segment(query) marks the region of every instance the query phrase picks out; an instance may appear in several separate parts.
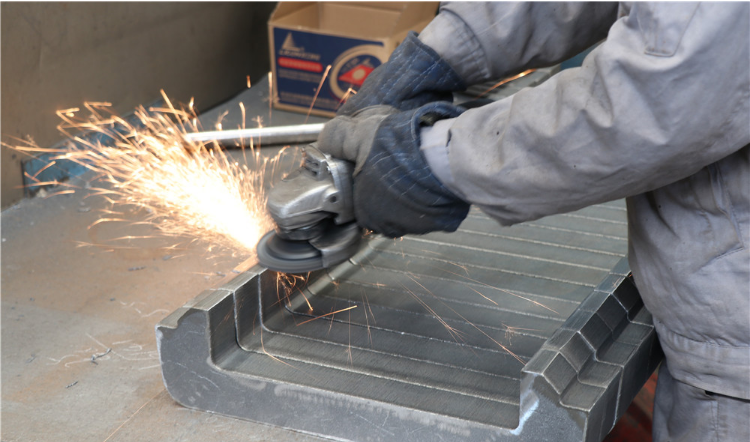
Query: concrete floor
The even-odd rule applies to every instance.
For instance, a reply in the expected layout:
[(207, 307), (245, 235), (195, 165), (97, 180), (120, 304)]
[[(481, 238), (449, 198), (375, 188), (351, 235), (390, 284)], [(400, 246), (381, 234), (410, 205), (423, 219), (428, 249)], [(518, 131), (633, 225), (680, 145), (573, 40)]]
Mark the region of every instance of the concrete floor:
[[(2, 213), (2, 434), (2, 441), (220, 441), (318, 441), (322, 439), (263, 425), (186, 409), (176, 404), (163, 387), (153, 327), (163, 318), (205, 289), (217, 286), (233, 277), (232, 269), (247, 258), (219, 250), (207, 253), (205, 245), (184, 240), (160, 238), (111, 241), (126, 235), (148, 235), (156, 233), (154, 228), (118, 223), (102, 223), (90, 228), (108, 206), (101, 197), (86, 198), (87, 190), (75, 194), (27, 199)], [(239, 97), (248, 106), (248, 116), (267, 115), (268, 111), (261, 84)], [(274, 124), (300, 124), (305, 116), (273, 111)], [(224, 128), (233, 127), (239, 113), (235, 100), (227, 105), (232, 112), (224, 119)], [(128, 221), (141, 221), (146, 214), (138, 211), (127, 212)], [(224, 109), (216, 109), (202, 117), (204, 125), (216, 117)], [(85, 185), (80, 177), (72, 182)], [(310, 122), (324, 121), (311, 116)]]

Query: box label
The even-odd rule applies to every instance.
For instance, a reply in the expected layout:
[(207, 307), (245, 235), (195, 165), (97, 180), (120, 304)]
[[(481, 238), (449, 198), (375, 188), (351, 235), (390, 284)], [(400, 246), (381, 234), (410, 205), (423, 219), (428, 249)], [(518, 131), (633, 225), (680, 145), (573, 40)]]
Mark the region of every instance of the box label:
[(274, 58), (276, 62), (276, 81), (278, 98), (280, 103), (297, 106), (309, 107), (327, 67), (332, 65), (315, 101), (315, 109), (335, 112), (341, 104), (342, 99), (349, 89), (358, 90), (366, 78), (374, 69), (385, 61), (383, 42), (319, 34), (308, 32), (277, 28), (273, 28), (274, 42)]

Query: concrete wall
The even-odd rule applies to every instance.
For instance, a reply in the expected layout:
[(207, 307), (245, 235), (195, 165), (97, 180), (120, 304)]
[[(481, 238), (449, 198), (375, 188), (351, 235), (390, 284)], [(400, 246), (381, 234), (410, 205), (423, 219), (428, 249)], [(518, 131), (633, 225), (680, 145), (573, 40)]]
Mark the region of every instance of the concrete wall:
[[(194, 95), (197, 109), (205, 109), (235, 94), (246, 87), (246, 74), (259, 81), (269, 68), (266, 23), (275, 3), (23, 3), (3, 3), (0, 7), (1, 29), (1, 138), (7, 142), (13, 137), (32, 137), (40, 147), (49, 147), (62, 139), (55, 127), (59, 122), (55, 110), (79, 106), (85, 101), (110, 101), (118, 113), (127, 113), (140, 104), (146, 104), (158, 98), (160, 89), (164, 89), (171, 98), (185, 103)], [(2, 206), (6, 207), (22, 198), (21, 154), (2, 148)]]

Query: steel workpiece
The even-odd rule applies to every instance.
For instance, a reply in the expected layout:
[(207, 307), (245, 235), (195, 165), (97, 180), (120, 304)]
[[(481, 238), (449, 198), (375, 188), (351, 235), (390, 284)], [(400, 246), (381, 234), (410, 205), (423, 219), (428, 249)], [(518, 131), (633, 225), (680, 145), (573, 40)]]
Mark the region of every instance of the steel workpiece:
[[(617, 201), (505, 229), (475, 209), (455, 234), (437, 233), (394, 240), (369, 234), (351, 260), (294, 280), (257, 266), (225, 285), (200, 295), (162, 321), (156, 329), (164, 381), (173, 399), (186, 406), (348, 441), (520, 440), (600, 441), (609, 431), (662, 358), (651, 320), (632, 281), (624, 254), (627, 242), (624, 205)], [(291, 286), (279, 291), (284, 280)], [(289, 292), (288, 302), (279, 302)]]

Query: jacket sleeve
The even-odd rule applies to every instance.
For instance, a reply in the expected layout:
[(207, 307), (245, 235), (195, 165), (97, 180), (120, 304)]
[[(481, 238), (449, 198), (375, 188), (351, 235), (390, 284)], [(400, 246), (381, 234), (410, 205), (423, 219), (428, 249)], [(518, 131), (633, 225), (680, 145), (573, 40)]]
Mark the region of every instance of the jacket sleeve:
[(420, 40), (430, 46), (460, 74), (465, 82), (469, 85), (506, 77), (527, 69), (554, 65), (578, 53), (605, 38), (608, 29), (616, 19), (618, 7), (616, 3), (594, 2), (553, 3), (545, 2), (522, 2), (518, 3), (500, 2), (456, 2), (442, 4), (438, 15), (420, 34)]
[(612, 26), (607, 40), (588, 55), (581, 67), (562, 71), (540, 86), (524, 90), (496, 103), (466, 112), (433, 128), (444, 142), (436, 155), (426, 155), (433, 172), (451, 190), (507, 225), (582, 208), (592, 204), (642, 193), (680, 180), (750, 144), (750, 3), (703, 3), (638, 3)]

